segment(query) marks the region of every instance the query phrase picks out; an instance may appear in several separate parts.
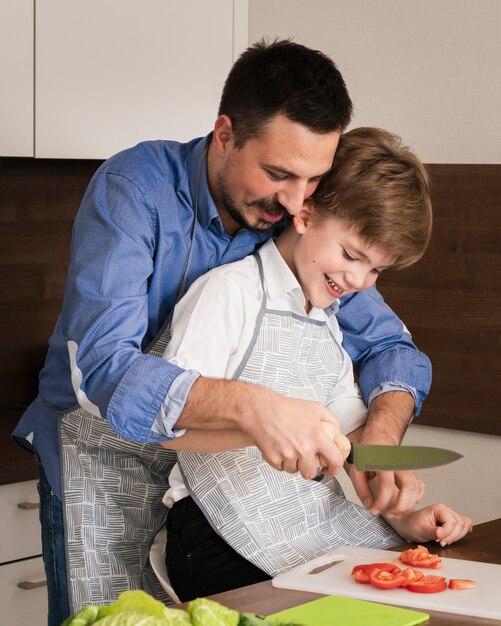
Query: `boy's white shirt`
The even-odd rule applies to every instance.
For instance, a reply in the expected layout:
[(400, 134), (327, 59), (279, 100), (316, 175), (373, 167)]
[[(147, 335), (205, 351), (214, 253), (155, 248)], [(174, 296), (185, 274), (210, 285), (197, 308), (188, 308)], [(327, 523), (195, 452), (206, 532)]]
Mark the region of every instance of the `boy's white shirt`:
[[(263, 295), (259, 272), (255, 258), (251, 255), (240, 261), (216, 268), (199, 278), (175, 307), (172, 323), (172, 337), (162, 357), (185, 369), (197, 370), (204, 376), (220, 378), (233, 378), (234, 373), (240, 364), (253, 337), (257, 317), (261, 307)], [(296, 278), (281, 256), (273, 240), (269, 240), (261, 248), (259, 253), (263, 264), (267, 308), (276, 311), (292, 312), (301, 316), (326, 322), (336, 342), (342, 347), (342, 335), (335, 314), (313, 307), (309, 314), (305, 313), (305, 298)], [(367, 410), (354, 379), (352, 361), (343, 348), (343, 366), (337, 385), (332, 389), (327, 406), (340, 422), (341, 431), (346, 434), (361, 426), (367, 420)], [(164, 497), (164, 503), (168, 506), (188, 495), (177, 463), (169, 477), (170, 488)]]

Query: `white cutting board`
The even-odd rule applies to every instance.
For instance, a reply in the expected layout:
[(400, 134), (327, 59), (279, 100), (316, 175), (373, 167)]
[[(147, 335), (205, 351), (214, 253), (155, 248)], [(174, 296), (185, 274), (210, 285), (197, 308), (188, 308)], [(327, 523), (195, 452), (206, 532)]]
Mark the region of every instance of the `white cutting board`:
[[(465, 560), (442, 558), (442, 565), (441, 569), (417, 568), (425, 573), (441, 575), (448, 579), (452, 578), (473, 579), (478, 587), (470, 590), (448, 590), (438, 593), (430, 594), (414, 593), (401, 588), (389, 590), (381, 590), (369, 585), (356, 583), (351, 575), (352, 568), (357, 564), (377, 562), (397, 562), (400, 552), (348, 546), (333, 550), (310, 562), (296, 567), (285, 573), (274, 578), (272, 584), (276, 587), (306, 591), (322, 594), (342, 596), (389, 604), (495, 619), (501, 619), (501, 565), (497, 565)], [(317, 573), (309, 572), (334, 561), (342, 562)], [(400, 564), (402, 568), (407, 566)]]

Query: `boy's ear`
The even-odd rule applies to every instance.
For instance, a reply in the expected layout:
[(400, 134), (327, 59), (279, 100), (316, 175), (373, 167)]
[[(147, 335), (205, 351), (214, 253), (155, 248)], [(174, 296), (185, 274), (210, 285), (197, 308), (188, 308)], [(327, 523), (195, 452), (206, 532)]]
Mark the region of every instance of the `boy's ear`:
[(313, 208), (313, 204), (311, 200), (306, 200), (301, 210), (297, 214), (293, 216), (293, 221), (295, 229), (298, 234), (302, 234), (306, 231), (310, 224), (312, 218)]
[(215, 122), (212, 142), (215, 152), (218, 157), (223, 158), (226, 152), (233, 144), (233, 135), (232, 122), (230, 117), (226, 115), (220, 115)]

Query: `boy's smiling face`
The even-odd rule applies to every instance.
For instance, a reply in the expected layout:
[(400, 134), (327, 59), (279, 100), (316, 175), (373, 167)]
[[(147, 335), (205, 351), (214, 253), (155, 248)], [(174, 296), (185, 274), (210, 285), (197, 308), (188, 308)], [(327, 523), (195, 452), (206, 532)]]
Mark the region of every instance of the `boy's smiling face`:
[(318, 218), (311, 209), (305, 208), (294, 219), (294, 224), (289, 227), (292, 236), (280, 237), (277, 242), (279, 250), (298, 280), (308, 303), (307, 310), (312, 307), (325, 308), (342, 295), (367, 289), (375, 283), (381, 271), (391, 266), (394, 260), (387, 250), (378, 245), (370, 245), (357, 232), (355, 228), (344, 220), (334, 217)]

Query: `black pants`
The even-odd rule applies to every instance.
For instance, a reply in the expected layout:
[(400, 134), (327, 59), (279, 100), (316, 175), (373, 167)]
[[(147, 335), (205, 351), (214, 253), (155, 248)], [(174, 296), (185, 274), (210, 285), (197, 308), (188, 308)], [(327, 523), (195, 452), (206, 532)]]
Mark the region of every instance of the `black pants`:
[(215, 532), (191, 497), (187, 497), (175, 503), (168, 513), (167, 526), (166, 564), (170, 581), (180, 599), (184, 601), (221, 592), (270, 579), (271, 577), (245, 559), (236, 552)]

